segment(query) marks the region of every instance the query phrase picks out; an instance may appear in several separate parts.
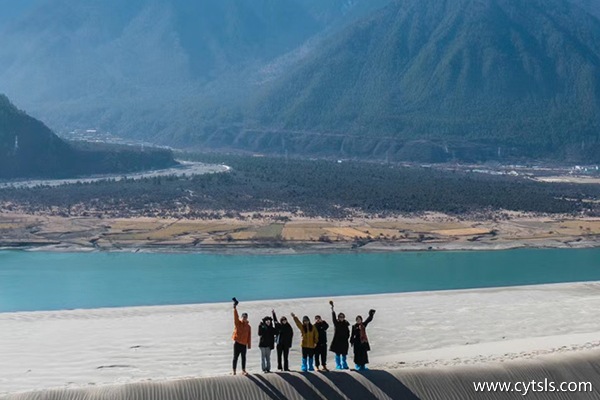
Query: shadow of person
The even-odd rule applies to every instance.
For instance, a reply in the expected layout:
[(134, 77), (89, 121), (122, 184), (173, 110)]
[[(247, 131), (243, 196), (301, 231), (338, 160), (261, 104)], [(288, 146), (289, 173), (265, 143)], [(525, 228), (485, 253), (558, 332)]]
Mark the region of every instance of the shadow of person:
[[(322, 373), (318, 374), (307, 374), (304, 376), (320, 393), (323, 396), (328, 400), (345, 400), (345, 397), (336, 390), (331, 383), (331, 380), (327, 380), (326, 375), (328, 373)], [(342, 391), (340, 387), (338, 390)]]
[(264, 378), (265, 377), (257, 376), (247, 375), (248, 380), (249, 379), (257, 386), (268, 396), (273, 400), (286, 400), (287, 398), (273, 385)]
[[(291, 373), (284, 373), (278, 375), (296, 390), (304, 399), (315, 400), (322, 400), (324, 397), (314, 388), (309, 385), (301, 378), (295, 374)], [(306, 373), (301, 375), (307, 378), (313, 373)]]
[(329, 380), (333, 386), (337, 387), (345, 396), (352, 400), (378, 400), (378, 397), (374, 395), (371, 391), (356, 379), (353, 372), (331, 372), (327, 373), (323, 373), (323, 377)]
[(370, 381), (389, 397), (394, 400), (417, 400), (420, 398), (415, 394), (397, 378), (389, 372), (381, 370), (368, 370), (361, 372), (361, 375)]

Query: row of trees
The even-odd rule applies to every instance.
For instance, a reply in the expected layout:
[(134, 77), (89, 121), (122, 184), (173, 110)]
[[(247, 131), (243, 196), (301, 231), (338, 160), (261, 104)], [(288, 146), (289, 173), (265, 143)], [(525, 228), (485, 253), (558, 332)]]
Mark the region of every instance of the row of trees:
[(31, 210), (48, 210), (53, 207), (68, 208), (70, 213), (97, 211), (106, 214), (126, 216), (141, 215), (172, 215), (194, 218), (205, 218), (214, 210), (222, 210), (232, 215), (242, 212), (287, 211), (293, 213), (301, 212), (305, 215), (335, 218), (348, 218), (359, 212), (375, 216), (382, 216), (433, 211), (455, 214), (496, 210), (512, 210), (545, 213), (563, 213), (600, 215), (600, 203), (587, 201), (600, 199), (600, 187), (592, 185), (541, 183), (517, 177), (495, 176), (367, 163), (314, 160), (290, 160), (275, 158), (222, 155), (195, 155), (195, 159), (214, 163), (223, 162), (232, 167), (231, 172), (187, 177), (155, 177), (138, 180), (108, 181), (49, 188), (0, 189), (0, 202), (24, 205)]

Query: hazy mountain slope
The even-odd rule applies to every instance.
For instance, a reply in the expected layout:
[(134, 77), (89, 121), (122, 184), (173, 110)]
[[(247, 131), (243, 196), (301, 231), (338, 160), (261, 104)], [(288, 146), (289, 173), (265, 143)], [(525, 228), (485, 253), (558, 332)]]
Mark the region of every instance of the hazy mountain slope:
[(111, 173), (134, 171), (172, 166), (176, 164), (170, 151), (155, 149), (148, 149), (144, 151), (135, 148), (108, 146), (99, 147), (92, 144), (69, 144), (62, 140), (40, 121), (17, 109), (6, 96), (0, 94), (0, 178), (37, 177), (70, 177), (88, 174)]
[(453, 159), (479, 160), (515, 156), (546, 157), (574, 161), (594, 161), (600, 159), (600, 19), (599, 0), (422, 0), (310, 0), (167, 0), (159, 2), (152, 0), (43, 0), (26, 12), (14, 8), (12, 14), (22, 16), (10, 24), (0, 24), (4, 43), (0, 50), (0, 88), (57, 131), (96, 126), (117, 134), (177, 146), (342, 156), (381, 157), (435, 161)]
[(0, 177), (7, 177), (37, 175), (51, 174), (65, 167), (69, 162), (64, 161), (74, 159), (74, 153), (70, 147), (53, 133), (42, 123), (19, 110), (4, 95), (0, 95)]
[[(156, 1), (152, 0), (40, 0), (39, 4), (26, 12), (3, 31), (3, 45), (0, 49), (0, 89), (58, 131), (95, 126), (122, 135), (151, 139), (163, 143), (180, 143), (207, 120), (219, 119), (222, 113), (231, 114), (231, 107), (254, 91), (253, 76), (262, 66), (302, 45), (309, 38), (320, 35), (385, 4), (388, 0), (206, 0), (198, 2), (183, 0)], [(230, 109), (221, 111), (225, 104)]]
[[(299, 63), (294, 70), (271, 86), (248, 115), (262, 118), (253, 122), (257, 137), (249, 141), (264, 141), (260, 132), (266, 130), (324, 132), (345, 136), (354, 154), (370, 155), (375, 149), (378, 140), (400, 139), (395, 152), (400, 152), (402, 141), (425, 139), (444, 144), (477, 140), (521, 149), (524, 154), (599, 159), (600, 125), (600, 21), (567, 0), (475, 0), (429, 1), (405, 0), (396, 2), (370, 18), (360, 21), (332, 39), (316, 53)], [(295, 133), (287, 141), (317, 142), (320, 151), (343, 152), (339, 136), (309, 136)]]

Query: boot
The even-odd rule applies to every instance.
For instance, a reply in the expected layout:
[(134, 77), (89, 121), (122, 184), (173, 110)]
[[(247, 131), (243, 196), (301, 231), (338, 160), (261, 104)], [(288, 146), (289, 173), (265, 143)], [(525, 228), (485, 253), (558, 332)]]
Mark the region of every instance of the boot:
[(307, 370), (307, 360), (306, 358), (302, 358), (302, 363), (301, 370), (302, 372), (306, 372)]
[(342, 361), (341, 363), (342, 356), (338, 354), (335, 355), (336, 368), (337, 370), (341, 370), (342, 368)]
[(308, 371), (314, 371), (313, 361), (314, 361), (313, 357), (309, 357), (308, 360)]
[(347, 370), (349, 369), (347, 362), (347, 355), (342, 355), (341, 357), (341, 361), (342, 369)]

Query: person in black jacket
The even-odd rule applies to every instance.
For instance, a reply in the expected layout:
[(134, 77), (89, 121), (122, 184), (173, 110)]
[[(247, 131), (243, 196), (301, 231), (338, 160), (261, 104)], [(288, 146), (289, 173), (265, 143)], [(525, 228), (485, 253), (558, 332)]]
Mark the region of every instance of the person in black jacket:
[(271, 352), (274, 348), (275, 341), (275, 337), (277, 333), (275, 328), (272, 323), (272, 318), (266, 315), (263, 319), (258, 329), (258, 333), (260, 337), (259, 343), (259, 347), (261, 352), (261, 364), (263, 372), (268, 373), (271, 369), (271, 365), (270, 360)]
[[(293, 328), (288, 322), (286, 317), (281, 317), (280, 322), (278, 320), (274, 310), (273, 309), (272, 313), (277, 335), (277, 369), (280, 370), (289, 371), (289, 351), (292, 345), (293, 339)], [(282, 355), (283, 357), (283, 366), (282, 363)]]
[(347, 362), (347, 356), (349, 348), (350, 328), (349, 330), (350, 324), (345, 318), (344, 313), (339, 313), (336, 317), (333, 301), (330, 301), (332, 315), (332, 319), (334, 326), (334, 336), (330, 346), (330, 351), (335, 352), (336, 369), (349, 369)]
[(324, 371), (328, 371), (326, 364), (327, 362), (327, 334), (326, 332), (329, 326), (327, 322), (322, 319), (319, 315), (315, 316), (315, 321), (314, 325), (317, 329), (318, 333), (318, 341), (317, 346), (315, 349), (315, 365), (318, 371), (321, 363)]
[(363, 322), (361, 315), (356, 317), (356, 324), (352, 326), (352, 332), (350, 340), (351, 345), (354, 347), (354, 360), (356, 371), (362, 371), (367, 370), (366, 364), (369, 364), (368, 355), (368, 351), (370, 351), (370, 347), (366, 333), (366, 327), (371, 322), (376, 311), (372, 309), (370, 309), (368, 318)]

